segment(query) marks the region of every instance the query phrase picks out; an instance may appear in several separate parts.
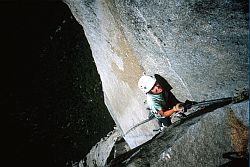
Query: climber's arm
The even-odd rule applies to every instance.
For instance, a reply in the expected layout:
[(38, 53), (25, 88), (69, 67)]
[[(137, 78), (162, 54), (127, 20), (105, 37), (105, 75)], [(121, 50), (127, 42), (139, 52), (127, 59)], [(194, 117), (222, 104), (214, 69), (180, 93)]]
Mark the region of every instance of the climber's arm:
[(183, 107), (180, 106), (180, 103), (179, 103), (171, 109), (169, 110), (162, 110), (158, 111), (159, 114), (166, 117), (170, 117), (174, 112), (178, 112), (184, 109), (183, 108)]

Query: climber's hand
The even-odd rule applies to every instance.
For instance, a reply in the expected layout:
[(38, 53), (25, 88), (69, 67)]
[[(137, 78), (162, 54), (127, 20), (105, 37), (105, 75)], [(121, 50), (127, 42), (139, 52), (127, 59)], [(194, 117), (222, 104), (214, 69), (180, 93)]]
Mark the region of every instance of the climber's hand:
[(179, 111), (183, 111), (184, 109), (183, 103), (179, 103), (177, 104), (173, 107), (174, 111), (179, 112)]

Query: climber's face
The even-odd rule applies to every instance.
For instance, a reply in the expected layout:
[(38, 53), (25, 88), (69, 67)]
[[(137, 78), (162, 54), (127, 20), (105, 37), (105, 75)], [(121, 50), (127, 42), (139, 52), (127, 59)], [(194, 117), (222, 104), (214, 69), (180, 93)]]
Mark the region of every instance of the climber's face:
[(151, 89), (150, 93), (155, 94), (159, 94), (163, 92), (163, 89), (160, 84), (156, 82), (152, 89)]

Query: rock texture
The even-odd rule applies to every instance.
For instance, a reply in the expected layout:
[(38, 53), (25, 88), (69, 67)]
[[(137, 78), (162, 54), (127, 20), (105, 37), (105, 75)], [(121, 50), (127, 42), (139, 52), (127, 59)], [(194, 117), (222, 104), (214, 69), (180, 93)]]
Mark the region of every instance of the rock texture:
[[(137, 81), (144, 71), (150, 75), (157, 73), (166, 78), (173, 88), (173, 92), (178, 99), (182, 101), (187, 99), (199, 101), (209, 99), (231, 96), (233, 95), (234, 90), (248, 85), (248, 76), (247, 39), (248, 33), (247, 20), (247, 5), (245, 1), (236, 1), (230, 0), (226, 1), (212, 0), (188, 0), (190, 1), (176, 0), (163, 1), (161, 0), (148, 0), (144, 1), (138, 0), (102, 0), (98, 1), (90, 0), (64, 0), (71, 10), (78, 22), (82, 25), (90, 45), (95, 62), (102, 81), (105, 98), (105, 102), (112, 116), (122, 133), (124, 133), (135, 124), (147, 118), (147, 115), (143, 103), (145, 96), (137, 87)], [(126, 142), (133, 148), (149, 140), (155, 135), (151, 130), (157, 127), (156, 122), (152, 121), (139, 127), (125, 137)], [(210, 125), (204, 121), (191, 126), (202, 126), (205, 128)], [(216, 117), (211, 124), (216, 125), (221, 125), (221, 119)], [(198, 143), (194, 141), (190, 148)], [(196, 128), (187, 130), (194, 132)], [(180, 142), (185, 141), (183, 136)], [(221, 131), (225, 128), (223, 124)], [(219, 129), (218, 134), (222, 135)], [(197, 140), (202, 141), (202, 137)]]
[(80, 162), (79, 165), (82, 164), (83, 167), (85, 164), (86, 163), (88, 167), (101, 166), (105, 166), (105, 164), (107, 164), (108, 157), (110, 156), (111, 152), (114, 147), (114, 145), (117, 140), (120, 136), (119, 132), (116, 130), (112, 130), (107, 136), (107, 137), (101, 139), (101, 141), (96, 144), (90, 151), (88, 155), (86, 157), (86, 162), (84, 161)]
[(81, 161), (80, 165), (81, 167), (86, 166), (107, 166), (111, 167), (118, 166), (144, 167), (149, 166), (174, 166), (181, 167), (185, 166), (189, 167), (198, 166), (204, 167), (219, 166), (237, 166), (248, 167), (248, 132), (249, 116), (247, 111), (249, 110), (249, 101), (244, 101), (237, 104), (219, 103), (215, 105), (210, 105), (200, 110), (192, 108), (187, 111), (188, 118), (184, 120), (176, 122), (162, 132), (157, 134), (154, 138), (143, 144), (133, 149), (129, 150), (121, 140), (119, 135), (116, 130), (112, 132), (105, 138), (104, 138), (92, 148), (85, 161)]
[[(239, 156), (235, 156), (233, 153), (248, 152), (247, 146), (248, 140), (248, 128), (241, 123), (239, 123), (239, 115), (244, 115), (244, 123), (248, 123), (248, 112), (242, 110), (239, 112), (234, 113), (231, 109), (237, 106), (240, 106), (248, 109), (248, 102), (244, 102), (239, 105), (232, 105), (219, 109), (213, 111), (213, 112), (188, 120), (182, 124), (171, 127), (165, 130), (164, 134), (155, 139), (149, 144), (141, 148), (139, 153), (138, 153), (126, 163), (126, 166), (136, 167), (153, 166), (157, 167), (159, 166), (192, 167), (197, 166), (197, 167), (228, 166), (233, 166), (232, 164), (237, 160), (237, 166), (247, 166), (247, 159)], [(230, 156), (237, 158), (230, 159)]]

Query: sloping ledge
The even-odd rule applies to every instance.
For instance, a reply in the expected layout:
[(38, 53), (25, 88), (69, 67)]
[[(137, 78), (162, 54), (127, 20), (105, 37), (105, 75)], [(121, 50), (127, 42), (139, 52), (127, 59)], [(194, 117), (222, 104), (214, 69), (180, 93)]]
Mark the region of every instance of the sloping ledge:
[[(159, 133), (150, 140), (141, 145), (130, 150), (126, 148), (126, 145), (122, 144), (123, 151), (121, 151), (121, 147), (117, 149), (122, 142), (120, 136), (114, 139), (113, 134), (101, 141), (96, 146), (95, 145), (87, 156), (86, 165), (90, 167), (99, 166), (107, 166), (111, 167), (120, 166), (129, 166), (133, 167), (150, 166), (164, 166), (167, 164), (173, 166), (181, 167), (185, 166), (189, 167), (196, 166), (203, 166), (207, 167), (216, 166), (229, 166), (236, 163), (238, 165), (243, 166), (247, 166), (248, 160), (248, 143), (249, 117), (248, 113), (249, 107), (249, 101), (247, 100), (236, 104), (229, 104), (228, 102), (211, 105), (195, 112), (189, 112), (188, 118), (184, 120), (175, 122), (174, 124), (164, 130), (163, 132)], [(116, 151), (120, 151), (120, 154), (115, 155)], [(105, 156), (105, 159), (99, 158)], [(110, 154), (102, 154), (105, 152)]]
[[(205, 113), (197, 117), (188, 120), (182, 123), (174, 125), (168, 128), (148, 144), (141, 147), (139, 152), (115, 165), (109, 165), (112, 166), (118, 166), (125, 165), (129, 167), (150, 166), (172, 166), (181, 167), (185, 166), (187, 167), (200, 166), (204, 167), (219, 166), (229, 166), (233, 164), (236, 164), (240, 166), (248, 166), (248, 134), (249, 127), (245, 125), (249, 123), (248, 119), (248, 109), (249, 101), (234, 105), (231, 105)], [(241, 118), (244, 114), (244, 119)]]

